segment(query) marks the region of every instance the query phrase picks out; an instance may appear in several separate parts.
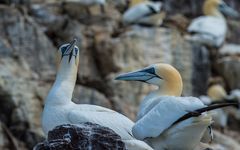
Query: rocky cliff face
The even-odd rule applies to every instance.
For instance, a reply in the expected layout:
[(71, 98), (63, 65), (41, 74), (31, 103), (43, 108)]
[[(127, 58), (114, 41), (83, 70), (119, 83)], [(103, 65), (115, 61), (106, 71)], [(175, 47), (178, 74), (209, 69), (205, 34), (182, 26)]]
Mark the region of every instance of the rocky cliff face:
[[(184, 90), (183, 95), (192, 95), (193, 88), (201, 84), (192, 82), (194, 75), (194, 64), (192, 60), (196, 57), (193, 54), (192, 45), (184, 40), (185, 29), (190, 19), (180, 15), (183, 14), (187, 16), (194, 10), (199, 10), (199, 5), (192, 3), (191, 7), (187, 2), (183, 1), (177, 2), (173, 0), (166, 2), (165, 8), (170, 14), (165, 24), (161, 27), (123, 26), (121, 22), (121, 16), (126, 4), (124, 0), (109, 1), (105, 14), (101, 15), (98, 7), (90, 8), (91, 16), (87, 13), (86, 9), (81, 6), (70, 4), (63, 5), (55, 1), (31, 1), (31, 3), (27, 0), (20, 1), (4, 0), (0, 6), (0, 122), (0, 149), (32, 149), (33, 146), (44, 138), (40, 123), (41, 112), (44, 104), (44, 100), (55, 78), (56, 71), (55, 56), (58, 47), (62, 44), (72, 40), (74, 36), (82, 41), (77, 45), (81, 47), (79, 72), (73, 100), (77, 103), (87, 103), (94, 104), (114, 109), (126, 115), (134, 120), (141, 99), (150, 91), (155, 88), (146, 84), (135, 82), (128, 82), (114, 81), (114, 77), (120, 73), (138, 69), (153, 63), (164, 62), (172, 64), (179, 70), (182, 75), (184, 83)], [(222, 75), (230, 89), (238, 88), (239, 61), (234, 58), (239, 54), (234, 54), (232, 58), (225, 54), (216, 60), (216, 68), (218, 75)], [(229, 22), (231, 31), (228, 36), (228, 41), (238, 43), (240, 35), (239, 21), (231, 21)], [(233, 6), (239, 7), (239, 0), (231, 1)], [(230, 75), (227, 69), (233, 64), (234, 67)], [(185, 4), (186, 9), (180, 9), (181, 4)], [(175, 15), (176, 10), (180, 10), (181, 14)], [(194, 12), (195, 16), (200, 12)], [(174, 21), (170, 19), (175, 17)]]

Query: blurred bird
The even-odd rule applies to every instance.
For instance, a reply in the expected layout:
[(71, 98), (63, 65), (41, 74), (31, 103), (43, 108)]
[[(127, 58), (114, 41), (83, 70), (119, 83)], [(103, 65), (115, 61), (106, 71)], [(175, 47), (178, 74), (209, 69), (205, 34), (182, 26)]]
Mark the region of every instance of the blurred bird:
[(165, 16), (165, 14), (164, 13), (160, 13), (162, 7), (162, 3), (160, 2), (155, 2), (143, 0), (134, 0), (129, 3), (130, 8), (123, 14), (123, 23), (126, 24), (136, 24), (149, 25), (158, 26), (162, 24), (162, 21)]
[(99, 5), (102, 13), (106, 12), (105, 11), (105, 8), (106, 0), (63, 0), (63, 2), (62, 0), (63, 4), (68, 3), (74, 3), (79, 4), (83, 6), (86, 6), (87, 8), (87, 11), (90, 15), (90, 9), (89, 11), (88, 7), (95, 5)]
[(155, 85), (159, 87), (159, 89), (150, 93), (150, 94), (145, 97), (140, 106), (140, 109), (137, 116), (137, 121), (133, 127), (132, 131), (134, 136), (135, 137), (140, 140), (146, 140), (154, 149), (159, 150), (169, 149), (188, 150), (192, 150), (199, 144), (202, 137), (207, 128), (207, 127), (211, 125), (212, 121), (211, 115), (203, 112), (218, 108), (219, 107), (227, 106), (230, 104), (226, 104), (215, 106), (207, 106), (202, 103), (198, 98), (192, 97), (180, 97), (182, 92), (182, 86), (183, 88), (182, 79), (180, 73), (172, 66), (167, 64), (159, 63), (140, 70), (128, 73), (122, 74), (116, 77), (116, 80), (140, 81)]
[[(227, 94), (223, 86), (219, 84), (214, 84), (210, 86), (207, 91), (207, 94), (212, 104), (213, 103), (217, 103), (227, 99)], [(219, 126), (222, 133), (223, 133), (227, 125), (228, 115), (223, 109), (212, 110), (212, 116), (214, 121), (214, 125)]]
[(84, 104), (76, 104), (71, 101), (73, 92), (75, 85), (76, 80), (79, 61), (79, 49), (76, 45), (76, 39), (69, 44), (65, 44), (60, 47), (58, 51), (58, 64), (59, 64), (57, 76), (55, 81), (45, 100), (45, 104), (42, 116), (42, 125), (44, 133), (46, 134), (55, 127), (59, 125), (66, 124), (78, 124), (82, 123), (87, 122), (95, 123), (109, 128), (116, 132), (122, 139), (125, 143), (127, 148), (131, 150), (152, 150), (152, 148), (142, 141), (136, 140), (132, 135), (132, 128), (134, 124), (132, 121), (123, 115), (110, 109), (94, 105)]
[(191, 37), (187, 37), (188, 40), (197, 42), (206, 45), (213, 47), (220, 47), (224, 42), (226, 36), (227, 28), (227, 24), (225, 19), (222, 13), (232, 17), (239, 17), (239, 16), (238, 12), (237, 12), (228, 6), (227, 5), (223, 0), (205, 0), (203, 7), (203, 12), (205, 16), (197, 17), (199, 18), (194, 19), (188, 28), (188, 32), (192, 33), (193, 34)]

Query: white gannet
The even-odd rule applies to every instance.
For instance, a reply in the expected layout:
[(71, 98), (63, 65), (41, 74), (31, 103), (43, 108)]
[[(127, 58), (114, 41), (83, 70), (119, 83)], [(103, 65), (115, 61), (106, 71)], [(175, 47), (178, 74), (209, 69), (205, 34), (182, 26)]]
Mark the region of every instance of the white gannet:
[(82, 104), (76, 104), (71, 101), (73, 92), (75, 85), (76, 80), (79, 61), (79, 50), (77, 46), (75, 46), (76, 40), (75, 40), (69, 44), (65, 44), (60, 47), (58, 51), (59, 64), (58, 71), (55, 82), (54, 83), (46, 98), (42, 116), (42, 125), (44, 133), (46, 134), (55, 127), (62, 124), (77, 124), (87, 122), (95, 123), (109, 128), (116, 132), (122, 139), (125, 143), (127, 148), (131, 150), (151, 150), (152, 148), (142, 141), (136, 140), (132, 135), (132, 128), (134, 124), (130, 119), (119, 113), (109, 109), (102, 107), (94, 105)]
[(133, 127), (132, 131), (134, 136), (138, 139), (142, 140), (146, 140), (155, 150), (176, 149), (181, 150), (192, 150), (199, 144), (202, 137), (207, 128), (207, 127), (211, 125), (212, 121), (211, 115), (205, 113), (196, 115), (199, 117), (189, 118), (186, 120), (176, 121), (189, 112), (193, 112), (193, 115), (196, 110), (201, 109), (206, 107), (198, 98), (192, 97), (180, 97), (182, 92), (182, 80), (181, 76), (177, 70), (172, 66), (167, 64), (159, 63), (140, 70), (128, 73), (122, 74), (116, 77), (117, 80), (133, 80), (140, 81), (148, 83), (155, 85), (160, 88), (146, 96), (141, 104), (137, 117), (137, 121)]
[(160, 12), (162, 7), (162, 3), (161, 2), (143, 1), (145, 0), (139, 1), (137, 1), (137, 2), (133, 0), (130, 4), (130, 8), (126, 10), (127, 11), (123, 14), (123, 18), (122, 19), (124, 24), (139, 24), (150, 25), (154, 25), (156, 26), (161, 24), (164, 16), (163, 15), (163, 14), (158, 13)]
[(193, 33), (193, 34), (189, 39), (188, 37), (189, 40), (199, 42), (199, 43), (214, 47), (220, 47), (224, 42), (226, 36), (227, 28), (227, 24), (225, 19), (222, 13), (234, 17), (238, 17), (239, 15), (237, 12), (225, 4), (223, 0), (205, 0), (203, 7), (203, 12), (205, 16), (202, 16), (197, 18), (193, 20), (188, 28), (188, 32)]

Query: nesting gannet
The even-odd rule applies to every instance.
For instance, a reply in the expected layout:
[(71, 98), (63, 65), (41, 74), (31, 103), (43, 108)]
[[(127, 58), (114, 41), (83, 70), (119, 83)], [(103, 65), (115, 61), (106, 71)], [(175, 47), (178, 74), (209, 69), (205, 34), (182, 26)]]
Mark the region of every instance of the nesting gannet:
[(154, 25), (156, 26), (161, 24), (162, 22), (163, 15), (158, 13), (161, 11), (162, 3), (160, 2), (154, 2), (148, 1), (134, 2), (134, 1), (129, 5), (131, 6), (123, 15), (123, 23), (126, 24), (141, 24), (150, 25)]
[(206, 107), (209, 110), (207, 106), (202, 103), (198, 98), (192, 97), (180, 97), (182, 92), (182, 85), (183, 87), (181, 76), (177, 70), (173, 67), (171, 65), (159, 63), (160, 64), (155, 64), (141, 70), (136, 71), (120, 75), (115, 79), (120, 80), (133, 80), (140, 81), (148, 83), (155, 85), (160, 88), (146, 96), (140, 106), (140, 109), (137, 116), (137, 121), (133, 127), (132, 131), (134, 136), (138, 139), (142, 140), (146, 140), (154, 149), (159, 150), (169, 149), (188, 150), (192, 150), (199, 144), (202, 137), (208, 126), (211, 125), (212, 121), (211, 115), (204, 113), (197, 113), (198, 117), (183, 119), (185, 120), (179, 119), (183, 116), (189, 112), (196, 112), (196, 110), (201, 109)]
[[(226, 99), (227, 95), (227, 94), (224, 88), (219, 84), (213, 84), (215, 85), (210, 86), (207, 91), (208, 98), (210, 102), (210, 104), (213, 103), (218, 103), (218, 102), (223, 100)], [(220, 127), (221, 132), (224, 132), (224, 128), (226, 127), (227, 123), (228, 114), (222, 109), (216, 109), (218, 110), (213, 110), (211, 114), (213, 118), (214, 122), (214, 126), (215, 124), (216, 126)], [(202, 100), (201, 97), (200, 99)]]
[(95, 123), (109, 128), (116, 132), (122, 139), (125, 143), (128, 149), (135, 150), (151, 150), (152, 148), (142, 141), (137, 140), (132, 136), (132, 132), (131, 130), (134, 124), (130, 119), (119, 113), (109, 109), (102, 107), (94, 105), (82, 104), (76, 104), (71, 101), (73, 92), (75, 85), (76, 80), (79, 61), (79, 50), (77, 46), (75, 46), (76, 40), (75, 40), (69, 44), (65, 44), (60, 47), (58, 51), (59, 64), (57, 76), (55, 81), (45, 100), (45, 104), (42, 116), (42, 125), (44, 133), (47, 135), (48, 131), (52, 130), (56, 126), (64, 124), (77, 124), (87, 122)]
[(194, 33), (193, 34), (189, 39), (188, 37), (189, 40), (198, 42), (202, 44), (207, 44), (205, 45), (216, 47), (220, 47), (223, 43), (224, 42), (227, 30), (227, 24), (225, 19), (222, 13), (233, 17), (237, 17), (240, 15), (234, 10), (225, 4), (223, 0), (205, 0), (203, 7), (203, 12), (205, 16), (197, 17), (199, 18), (194, 19), (188, 28), (188, 32)]

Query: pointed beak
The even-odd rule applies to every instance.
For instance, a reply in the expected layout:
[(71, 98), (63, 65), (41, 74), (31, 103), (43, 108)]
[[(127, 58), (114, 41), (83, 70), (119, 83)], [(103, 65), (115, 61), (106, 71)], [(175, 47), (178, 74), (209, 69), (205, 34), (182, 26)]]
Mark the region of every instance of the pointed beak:
[(219, 6), (219, 10), (226, 15), (227, 15), (234, 18), (238, 18), (240, 15), (238, 12), (224, 3), (220, 5)]
[(153, 67), (148, 67), (146, 68), (145, 68), (141, 70), (136, 71), (122, 74), (116, 77), (115, 80), (119, 80), (134, 81), (138, 81), (147, 82), (147, 81), (152, 79), (156, 77), (161, 78), (159, 77), (155, 74), (155, 68)]
[(63, 55), (72, 55), (72, 53), (75, 47), (77, 40), (75, 39), (72, 41), (71, 41), (67, 49)]

